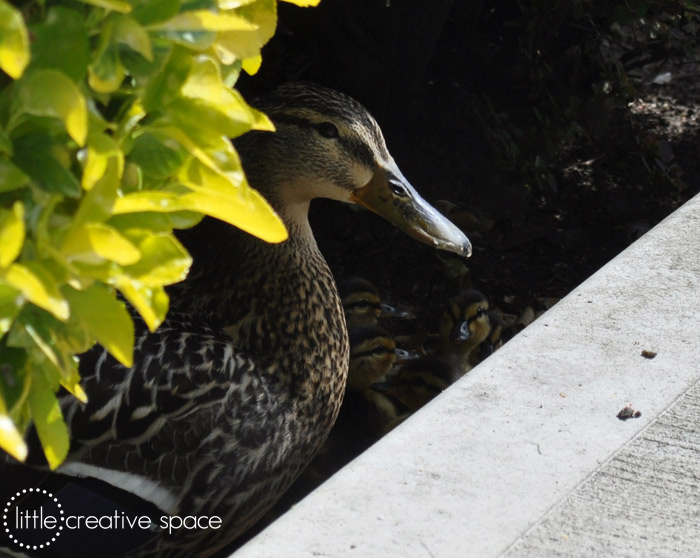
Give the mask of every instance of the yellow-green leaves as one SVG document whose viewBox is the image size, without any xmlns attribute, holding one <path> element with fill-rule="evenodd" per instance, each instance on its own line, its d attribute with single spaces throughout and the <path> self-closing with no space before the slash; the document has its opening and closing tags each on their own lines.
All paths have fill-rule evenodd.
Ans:
<svg viewBox="0 0 700 558">
<path fill-rule="evenodd" d="M 13 264 L 6 269 L 0 271 L 0 285 L 4 284 L 19 291 L 25 299 L 54 315 L 58 319 L 67 319 L 69 315 L 69 308 L 59 291 L 56 282 L 48 272 L 41 266 L 33 262 L 27 262 L 27 265 Z"/>
<path fill-rule="evenodd" d="M 87 191 L 92 190 L 93 186 L 104 177 L 108 170 L 110 159 L 114 159 L 115 164 L 114 171 L 118 180 L 122 176 L 124 168 L 124 155 L 121 149 L 117 143 L 107 135 L 98 133 L 94 133 L 89 136 L 88 141 L 87 149 L 85 153 L 86 158 L 81 183 L 83 189 Z"/>
<path fill-rule="evenodd" d="M 90 57 L 90 49 L 88 31 L 85 20 L 78 11 L 62 6 L 54 6 L 48 10 L 46 18 L 41 24 L 32 26 L 31 56 L 33 68 L 47 68 L 61 71 L 78 85 L 85 77 Z"/>
<path fill-rule="evenodd" d="M 206 31 L 212 32 L 225 31 L 248 31 L 256 29 L 256 27 L 244 19 L 234 14 L 226 13 L 217 14 L 207 10 L 199 10 L 195 11 L 189 11 L 180 13 L 168 21 L 152 25 L 148 29 L 152 31 L 179 32 L 192 33 Z"/>
<path fill-rule="evenodd" d="M 10 5 L 4 0 L 0 0 L 0 68 L 4 71 L 11 77 L 15 79 L 20 78 L 29 62 L 29 43 L 27 30 L 22 19 L 21 13 Z"/>
<path fill-rule="evenodd" d="M 283 1 L 288 2 L 296 5 L 302 7 L 312 7 L 317 6 L 320 2 L 320 0 L 280 0 Z"/>
<path fill-rule="evenodd" d="M 24 207 L 20 201 L 16 201 L 13 205 L 11 210 L 7 211 L 0 209 L 0 269 L 8 267 L 19 255 L 24 242 L 25 233 L 24 220 Z"/>
<path fill-rule="evenodd" d="M 98 284 L 94 284 L 93 286 L 83 291 L 66 287 L 65 292 L 74 316 L 89 334 L 111 353 L 117 360 L 126 366 L 131 366 L 133 362 L 134 326 L 123 302 L 117 301 L 108 289 Z"/>
<path fill-rule="evenodd" d="M 0 447 L 17 460 L 22 461 L 26 459 L 28 451 L 26 444 L 10 416 L 0 407 Z M 0 405 L 2 405 L 2 399 L 0 399 Z"/>
<path fill-rule="evenodd" d="M 276 0 L 257 0 L 253 2 L 242 2 L 232 11 L 245 20 L 249 22 L 251 26 L 250 30 L 237 32 L 229 31 L 222 31 L 218 36 L 213 48 L 217 55 L 224 64 L 230 64 L 237 60 L 243 60 L 258 56 L 260 52 L 260 47 L 266 43 L 273 36 L 277 21 Z"/>
<path fill-rule="evenodd" d="M 128 1 L 118 0 L 78 0 L 84 3 L 114 11 L 124 13 L 129 13 L 131 10 L 131 6 Z"/>
<path fill-rule="evenodd" d="M 23 460 L 27 457 L 28 448 L 21 435 L 26 422 L 27 406 L 26 402 L 31 383 L 31 377 L 27 368 L 27 353 L 21 350 L 7 347 L 4 343 L 0 343 L 0 361 L 2 365 L 2 374 L 0 374 L 0 447 L 6 451 L 16 459 Z"/>
<path fill-rule="evenodd" d="M 28 403 L 34 423 L 46 457 L 51 469 L 56 469 L 62 462 L 68 453 L 69 443 L 68 431 L 64 422 L 62 413 L 52 386 L 47 382 L 40 371 L 35 371 L 32 375 L 32 388 L 28 396 Z"/>
<path fill-rule="evenodd" d="M 83 402 L 86 398 L 78 372 L 78 356 L 99 342 L 124 367 L 133 364 L 134 325 L 121 295 L 154 331 L 166 317 L 169 302 L 165 287 L 186 277 L 192 260 L 174 235 L 174 229 L 193 226 L 209 214 L 272 243 L 287 239 L 285 226 L 264 198 L 249 186 L 231 139 L 253 130 L 274 131 L 271 120 L 250 106 L 233 87 L 241 70 L 253 75 L 261 65 L 261 48 L 273 35 L 277 21 L 277 0 L 83 0 L 76 2 L 42 0 L 36 9 L 18 10 L 5 0 L 0 2 L 0 102 L 0 447 L 21 461 L 28 451 L 22 437 L 33 419 L 50 466 L 56 468 L 69 450 L 68 436 L 54 392 L 60 385 Z M 315 0 L 298 1 L 297 5 L 314 5 Z"/>
<path fill-rule="evenodd" d="M 16 113 L 38 116 L 54 117 L 59 119 L 64 123 L 66 130 L 73 140 L 80 146 L 84 145 L 87 134 L 87 127 L 88 123 L 86 101 L 78 86 L 64 74 L 57 70 L 38 70 L 27 77 L 20 83 L 19 93 L 16 97 Z"/>
<path fill-rule="evenodd" d="M 124 277 L 116 280 L 116 286 L 124 296 L 140 314 L 151 331 L 155 331 L 159 325 L 163 322 L 167 313 L 169 301 L 167 295 L 162 287 L 145 287 Z"/>
<path fill-rule="evenodd" d="M 69 230 L 62 243 L 61 252 L 68 262 L 80 262 L 95 265 L 110 261 L 123 265 L 131 265 L 140 260 L 141 254 L 135 246 L 114 229 L 101 223 L 87 223 Z"/>
</svg>

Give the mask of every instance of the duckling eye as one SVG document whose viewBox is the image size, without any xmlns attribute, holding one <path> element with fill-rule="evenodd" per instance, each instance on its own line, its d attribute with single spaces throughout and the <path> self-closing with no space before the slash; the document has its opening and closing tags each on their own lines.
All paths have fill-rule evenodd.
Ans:
<svg viewBox="0 0 700 558">
<path fill-rule="evenodd" d="M 339 132 L 336 126 L 329 122 L 322 122 L 316 126 L 317 131 L 322 137 L 326 138 L 331 139 L 339 137 Z"/>
<path fill-rule="evenodd" d="M 478 318 L 480 318 L 484 316 L 485 312 L 482 307 L 480 307 L 477 309 L 476 316 Z"/>
</svg>

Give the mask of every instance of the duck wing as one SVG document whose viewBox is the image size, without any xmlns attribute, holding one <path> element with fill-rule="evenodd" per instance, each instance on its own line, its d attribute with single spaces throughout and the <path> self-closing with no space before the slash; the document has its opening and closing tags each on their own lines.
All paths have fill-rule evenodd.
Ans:
<svg viewBox="0 0 700 558">
<path fill-rule="evenodd" d="M 80 371 L 88 401 L 84 404 L 68 394 L 61 395 L 62 410 L 71 435 L 71 448 L 66 462 L 53 474 L 42 473 L 39 483 L 59 480 L 63 485 L 77 485 L 104 496 L 108 501 L 89 505 L 107 509 L 114 502 L 112 514 L 146 509 L 156 524 L 161 516 L 219 516 L 226 529 L 225 538 L 231 539 L 250 525 L 274 502 L 275 492 L 264 488 L 283 477 L 290 444 L 285 441 L 285 427 L 289 413 L 287 399 L 275 396 L 275 386 L 247 354 L 238 352 L 227 333 L 198 324 L 190 315 L 173 313 L 154 333 L 149 332 L 141 319 L 134 315 L 137 330 L 133 366 L 127 369 L 98 346 L 81 356 Z M 45 463 L 35 431 L 30 429 L 28 465 L 45 470 Z M 18 472 L 28 467 L 7 461 L 2 475 L 4 487 L 17 486 Z M 80 505 L 86 494 L 72 488 L 71 502 L 63 502 L 67 513 L 75 504 L 77 514 L 85 514 Z M 194 532 L 160 533 L 156 536 L 174 541 Z"/>
</svg>

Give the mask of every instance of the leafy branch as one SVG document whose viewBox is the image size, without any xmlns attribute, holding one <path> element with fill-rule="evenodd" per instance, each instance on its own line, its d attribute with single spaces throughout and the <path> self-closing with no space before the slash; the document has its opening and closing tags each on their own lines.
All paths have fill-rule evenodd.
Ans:
<svg viewBox="0 0 700 558">
<path fill-rule="evenodd" d="M 98 342 L 126 367 L 133 363 L 134 325 L 117 291 L 139 312 L 150 329 L 155 330 L 167 315 L 168 299 L 164 287 L 185 278 L 192 260 L 173 234 L 174 229 L 191 227 L 210 214 L 272 243 L 285 240 L 285 226 L 264 199 L 248 185 L 231 139 L 250 130 L 274 130 L 268 118 L 248 105 L 234 87 L 241 70 L 255 74 L 261 62 L 260 48 L 273 36 L 277 21 L 276 0 L 202 0 L 197 2 L 132 0 L 32 1 L 13 6 L 0 0 L 0 83 L 0 447 L 20 461 L 28 454 L 23 435 L 33 420 L 50 466 L 55 469 L 66 457 L 70 440 L 55 393 L 61 386 L 84 402 L 76 357 Z M 300 6 L 317 5 L 319 0 L 285 0 Z"/>
</svg>

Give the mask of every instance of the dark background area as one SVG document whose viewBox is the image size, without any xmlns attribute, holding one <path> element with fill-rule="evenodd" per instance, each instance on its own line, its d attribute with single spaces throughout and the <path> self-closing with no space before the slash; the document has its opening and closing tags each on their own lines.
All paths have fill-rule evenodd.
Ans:
<svg viewBox="0 0 700 558">
<path fill-rule="evenodd" d="M 416 308 L 420 327 L 429 331 L 449 292 L 457 286 L 473 286 L 483 291 L 510 322 L 528 322 L 700 190 L 699 102 L 700 98 L 700 14 L 690 3 L 675 1 L 537 1 L 463 2 L 459 0 L 323 0 L 318 8 L 302 9 L 280 2 L 278 32 L 263 52 L 263 68 L 254 78 L 242 78 L 238 85 L 248 99 L 287 80 L 311 80 L 344 92 L 361 101 L 381 124 L 390 150 L 405 175 L 420 192 L 464 229 L 474 244 L 474 256 L 464 265 L 415 242 L 374 216 L 329 202 L 317 201 L 312 208 L 312 224 L 321 247 L 335 273 L 365 276 L 377 284 L 386 299 Z"/>
</svg>

